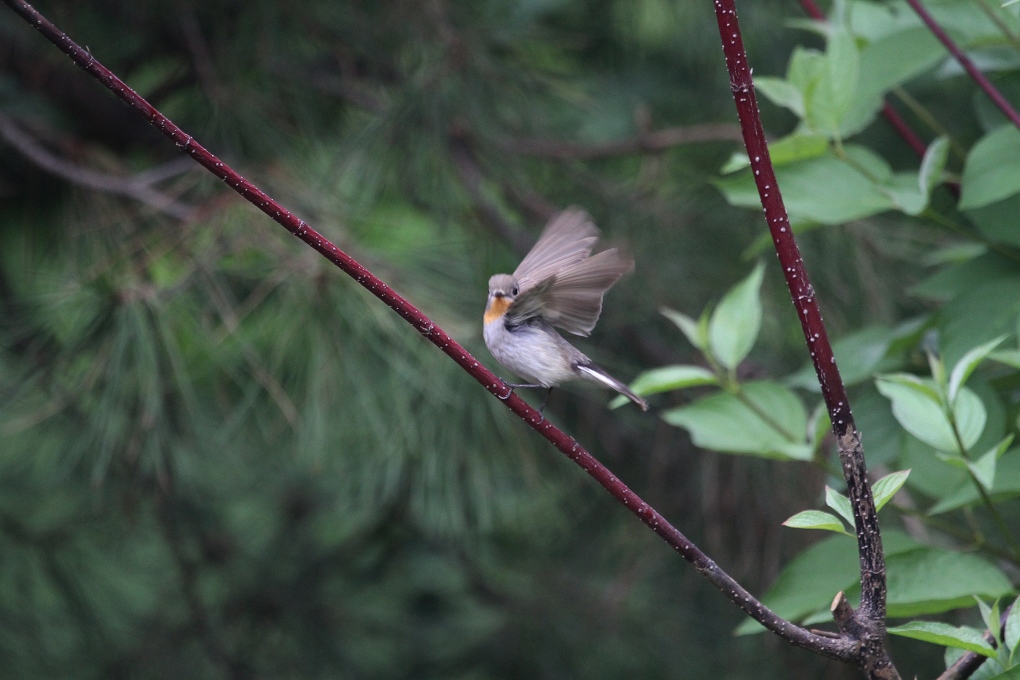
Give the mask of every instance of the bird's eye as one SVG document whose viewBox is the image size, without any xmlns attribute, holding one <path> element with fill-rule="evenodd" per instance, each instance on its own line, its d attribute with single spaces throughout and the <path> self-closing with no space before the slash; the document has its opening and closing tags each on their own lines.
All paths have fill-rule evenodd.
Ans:
<svg viewBox="0 0 1020 680">
<path fill-rule="evenodd" d="M 517 286 L 513 286 L 511 290 L 511 295 L 515 297 L 519 294 L 519 289 Z"/>
</svg>

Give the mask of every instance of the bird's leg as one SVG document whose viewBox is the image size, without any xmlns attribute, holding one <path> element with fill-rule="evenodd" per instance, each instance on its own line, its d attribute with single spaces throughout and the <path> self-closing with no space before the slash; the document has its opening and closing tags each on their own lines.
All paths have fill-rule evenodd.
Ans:
<svg viewBox="0 0 1020 680">
<path fill-rule="evenodd" d="M 500 381 L 509 389 L 506 395 L 499 398 L 506 401 L 517 388 L 541 388 L 546 386 L 539 384 L 535 384 L 525 383 L 521 384 L 511 383 L 500 377 Z"/>
<path fill-rule="evenodd" d="M 542 415 L 544 420 L 544 409 L 548 401 L 552 391 L 553 391 L 553 387 L 549 387 L 546 392 L 545 396 L 538 410 L 541 416 Z"/>
</svg>

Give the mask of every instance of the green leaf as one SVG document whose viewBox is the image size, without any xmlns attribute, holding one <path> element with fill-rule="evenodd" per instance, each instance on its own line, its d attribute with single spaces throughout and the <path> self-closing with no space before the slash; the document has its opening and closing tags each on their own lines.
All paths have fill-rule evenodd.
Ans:
<svg viewBox="0 0 1020 680">
<path fill-rule="evenodd" d="M 697 349 L 704 351 L 707 346 L 707 333 L 701 323 L 682 313 L 665 307 L 661 307 L 660 312 L 675 324 L 684 334 L 692 345 Z"/>
<path fill-rule="evenodd" d="M 1020 496 L 1020 448 L 1012 448 L 997 463 L 992 489 L 988 493 L 994 501 L 998 501 Z M 928 515 L 935 515 L 982 502 L 981 497 L 975 485 L 968 479 L 964 479 L 953 493 L 942 494 L 941 500 L 934 506 L 928 510 Z"/>
<path fill-rule="evenodd" d="M 818 611 L 827 612 L 836 592 L 848 590 L 859 579 L 859 562 L 855 540 L 846 536 L 832 536 L 816 543 L 799 554 L 783 568 L 776 580 L 761 599 L 763 603 L 780 616 L 789 620 L 799 621 Z M 918 543 L 901 532 L 894 529 L 885 529 L 882 536 L 887 557 L 904 551 L 917 549 Z M 736 629 L 736 634 L 756 633 L 764 630 L 755 620 L 748 619 Z"/>
<path fill-rule="evenodd" d="M 1012 124 L 1007 124 L 986 135 L 971 149 L 965 164 L 962 179 L 962 196 L 958 207 L 962 210 L 977 208 L 999 201 L 1020 192 L 1020 132 Z"/>
<path fill-rule="evenodd" d="M 968 450 L 976 443 L 981 436 L 987 419 L 987 413 L 981 400 L 971 389 L 964 387 L 959 392 L 953 408 L 954 419 L 964 447 Z"/>
<path fill-rule="evenodd" d="M 796 46 L 791 56 L 787 71 L 787 80 L 800 91 L 805 93 L 816 83 L 824 77 L 827 64 L 825 56 L 817 50 Z"/>
<path fill-rule="evenodd" d="M 800 512 L 786 520 L 783 525 L 788 527 L 795 528 L 824 530 L 851 535 L 846 530 L 842 522 L 835 516 L 827 512 L 815 510 L 809 510 Z"/>
<path fill-rule="evenodd" d="M 980 363 L 991 354 L 994 349 L 1006 339 L 1007 335 L 1004 334 L 988 342 L 973 348 L 964 355 L 956 364 L 951 373 L 948 390 L 948 397 L 950 405 L 954 403 L 958 392 Z"/>
<path fill-rule="evenodd" d="M 967 461 L 968 467 L 976 479 L 986 491 L 992 490 L 994 484 L 997 461 L 1013 441 L 1013 435 L 1009 434 L 998 446 L 994 447 L 981 456 L 977 461 Z"/>
<path fill-rule="evenodd" d="M 988 358 L 1016 369 L 1020 369 L 1020 350 L 1000 350 L 990 354 Z"/>
<path fill-rule="evenodd" d="M 1015 194 L 1005 199 L 998 201 L 986 206 L 965 211 L 969 221 L 977 227 L 978 231 L 992 241 L 1013 246 L 1020 246 L 1020 231 L 1015 228 L 1014 220 L 1016 215 L 1020 213 L 1020 194 Z"/>
<path fill-rule="evenodd" d="M 848 498 L 826 485 L 825 490 L 825 494 L 826 504 L 835 511 L 848 523 L 850 527 L 855 527 L 855 522 L 852 507 Z"/>
<path fill-rule="evenodd" d="M 986 627 L 995 639 L 999 639 L 1000 625 L 1000 616 L 998 600 L 995 600 L 992 605 L 988 605 L 981 597 L 974 597 Z"/>
<path fill-rule="evenodd" d="M 975 652 L 987 657 L 995 657 L 995 650 L 984 640 L 982 632 L 969 627 L 955 627 L 947 623 L 924 621 L 916 621 L 887 629 L 888 633 L 941 645 L 953 647 Z"/>
<path fill-rule="evenodd" d="M 808 423 L 807 438 L 810 443 L 812 452 L 818 452 L 822 442 L 826 434 L 831 431 L 831 420 L 824 401 L 818 404 L 812 413 Z"/>
<path fill-rule="evenodd" d="M 893 207 L 908 215 L 913 216 L 919 215 L 927 208 L 929 195 L 919 190 L 918 186 L 920 182 L 919 173 L 901 172 L 894 175 L 888 182 L 877 187 L 888 195 L 893 203 Z"/>
<path fill-rule="evenodd" d="M 890 210 L 895 205 L 888 192 L 862 171 L 830 153 L 821 157 L 795 162 L 776 168 L 776 175 L 788 211 L 793 222 L 807 222 L 834 225 L 864 218 Z M 729 203 L 736 206 L 760 209 L 760 202 L 757 189 L 750 171 L 715 180 L 714 185 L 722 192 Z M 854 146 L 848 144 L 845 148 L 849 152 Z"/>
<path fill-rule="evenodd" d="M 859 56 L 854 39 L 847 30 L 835 28 L 830 32 L 825 59 L 826 73 L 806 90 L 805 113 L 804 118 L 816 130 L 839 136 L 844 118 L 850 109 L 857 94 L 859 73 Z"/>
<path fill-rule="evenodd" d="M 810 460 L 812 456 L 811 448 L 806 442 L 807 412 L 801 400 L 786 387 L 769 381 L 749 382 L 741 387 L 745 398 L 755 405 L 754 409 L 729 392 L 722 392 L 704 397 L 689 405 L 666 411 L 662 417 L 667 423 L 687 429 L 696 445 L 703 448 L 731 453 L 746 454 L 792 460 Z"/>
<path fill-rule="evenodd" d="M 972 676 L 973 680 L 1020 680 L 1020 666 L 1016 666 L 1002 673 L 989 676 L 979 675 L 976 673 Z M 988 661 L 985 665 L 997 663 L 993 661 Z M 1011 2 L 1003 4 L 1004 7 L 1009 4 L 1014 4 Z M 1001 668 L 1001 666 L 996 664 L 995 668 Z M 981 670 L 985 670 L 983 665 Z M 1015 0 L 1016 2 L 1020 2 L 1020 0 Z"/>
<path fill-rule="evenodd" d="M 893 338 L 893 330 L 882 326 L 872 326 L 839 339 L 833 345 L 833 353 L 840 368 L 844 384 L 848 386 L 862 382 L 870 377 L 885 357 Z M 801 369 L 787 379 L 788 384 L 810 390 L 819 391 L 818 379 L 812 363 L 808 361 Z"/>
<path fill-rule="evenodd" d="M 911 471 L 912 470 L 908 469 L 889 474 L 876 481 L 872 486 L 872 490 L 876 511 L 880 510 L 886 504 L 891 500 L 907 480 Z"/>
<path fill-rule="evenodd" d="M 631 383 L 630 388 L 636 393 L 643 396 L 692 387 L 717 384 L 718 380 L 714 374 L 703 367 L 688 365 L 673 365 L 650 370 L 641 374 Z M 627 402 L 627 398 L 621 396 L 610 403 L 610 408 L 614 408 Z"/>
<path fill-rule="evenodd" d="M 631 385 L 632 390 L 641 395 L 647 395 L 691 387 L 718 384 L 718 379 L 712 372 L 700 366 L 686 365 L 674 365 L 651 370 L 642 373 Z"/>
<path fill-rule="evenodd" d="M 816 158 L 825 155 L 828 149 L 829 141 L 826 136 L 802 131 L 797 131 L 785 137 L 768 144 L 769 154 L 775 168 L 806 159 Z M 729 174 L 749 166 L 750 162 L 745 149 L 733 154 L 724 166 L 719 170 L 723 174 Z"/>
<path fill-rule="evenodd" d="M 900 425 L 915 437 L 941 451 L 959 453 L 959 448 L 950 423 L 939 400 L 939 396 L 931 381 L 924 381 L 908 374 L 893 374 L 879 377 L 875 382 L 880 393 L 891 401 L 893 413 Z"/>
<path fill-rule="evenodd" d="M 1020 644 L 1020 596 L 1013 603 L 1004 625 L 1004 639 L 1006 647 L 1012 652 L 1015 652 Z"/>
<path fill-rule="evenodd" d="M 760 262 L 747 278 L 732 288 L 721 301 L 712 314 L 708 329 L 709 344 L 713 356 L 720 364 L 729 369 L 735 369 L 751 350 L 760 330 L 762 311 L 760 296 L 760 289 L 764 273 L 764 265 Z"/>
<path fill-rule="evenodd" d="M 880 97 L 895 87 L 933 67 L 945 58 L 944 47 L 923 27 L 914 25 L 905 30 L 901 30 L 885 35 L 862 48 L 860 56 L 860 89 L 862 97 L 874 96 Z M 891 21 L 884 26 L 896 26 L 895 22 Z M 855 9 L 866 3 L 854 3 Z M 854 25 L 855 30 L 860 30 L 855 20 Z"/>
<path fill-rule="evenodd" d="M 974 554 L 956 552 L 935 548 L 924 547 L 891 556 L 887 560 L 888 614 L 891 618 L 940 613 L 948 610 L 972 606 L 973 596 L 980 595 L 994 599 L 1012 592 L 1012 584 L 997 567 Z"/>
<path fill-rule="evenodd" d="M 947 137 L 941 136 L 932 141 L 927 148 L 923 158 L 918 175 L 919 189 L 924 196 L 928 197 L 936 186 L 941 183 L 943 174 L 948 157 L 949 149 L 949 142 Z"/>
<path fill-rule="evenodd" d="M 805 113 L 803 92 L 795 85 L 784 79 L 774 77 L 763 76 L 754 78 L 754 89 L 763 95 L 774 104 L 790 110 L 799 118 L 803 118 Z"/>
<path fill-rule="evenodd" d="M 822 609 L 827 609 L 835 594 L 850 587 L 858 577 L 858 560 L 855 541 L 842 536 L 833 536 L 816 543 L 799 554 L 783 568 L 776 580 L 761 599 L 763 603 L 778 615 L 789 620 L 798 620 L 809 614 Z M 760 632 L 764 630 L 755 620 L 748 618 L 734 632 L 739 635 Z"/>
</svg>

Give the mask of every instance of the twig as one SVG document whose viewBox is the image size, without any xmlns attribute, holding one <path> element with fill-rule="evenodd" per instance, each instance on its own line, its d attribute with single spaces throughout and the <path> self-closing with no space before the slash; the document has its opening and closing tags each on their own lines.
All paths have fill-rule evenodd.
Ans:
<svg viewBox="0 0 1020 680">
<path fill-rule="evenodd" d="M 546 420 L 432 321 L 359 263 L 251 183 L 244 179 L 158 111 L 94 58 L 23 0 L 3 0 L 7 4 L 75 62 L 143 116 L 186 153 L 278 223 L 330 261 L 390 307 L 565 455 L 583 469 L 614 497 L 680 554 L 742 610 L 764 626 L 790 643 L 829 657 L 845 661 L 852 659 L 856 649 L 855 643 L 846 639 L 835 640 L 814 634 L 779 617 L 756 599 L 659 513 L 645 502 L 572 438 Z"/>
<path fill-rule="evenodd" d="M 172 197 L 150 187 L 170 170 L 170 177 L 180 173 L 179 166 L 176 162 L 172 168 L 160 167 L 151 170 L 139 177 L 126 177 L 108 174 L 81 167 L 53 154 L 27 135 L 15 122 L 0 113 L 0 137 L 19 152 L 22 156 L 41 169 L 75 184 L 99 191 L 129 197 L 181 221 L 192 221 L 197 215 L 196 208 L 180 203 Z"/>
<path fill-rule="evenodd" d="M 732 89 L 747 151 L 767 222 L 813 362 L 835 435 L 856 525 L 861 578 L 861 603 L 859 609 L 852 613 L 852 625 L 840 626 L 844 639 L 856 641 L 861 647 L 853 660 L 869 678 L 886 679 L 899 677 L 884 647 L 886 604 L 885 566 L 877 514 L 869 485 L 860 436 L 852 415 L 849 402 L 821 316 L 814 290 L 809 280 L 793 234 L 772 165 L 757 105 L 751 73 L 741 38 L 734 0 L 715 0 L 716 15 Z"/>
<path fill-rule="evenodd" d="M 982 73 L 968 56 L 955 43 L 918 0 L 906 0 L 929 29 L 940 41 L 970 76 L 1013 124 L 1020 130 L 1020 115 L 995 87 L 987 77 Z"/>
<path fill-rule="evenodd" d="M 518 154 L 550 159 L 569 160 L 594 160 L 621 155 L 659 152 L 673 147 L 692 143 L 718 141 L 741 141 L 740 127 L 729 124 L 703 124 L 683 127 L 676 127 L 647 132 L 633 138 L 601 143 L 588 144 L 557 140 L 529 139 L 511 139 L 503 143 L 508 150 Z"/>
</svg>

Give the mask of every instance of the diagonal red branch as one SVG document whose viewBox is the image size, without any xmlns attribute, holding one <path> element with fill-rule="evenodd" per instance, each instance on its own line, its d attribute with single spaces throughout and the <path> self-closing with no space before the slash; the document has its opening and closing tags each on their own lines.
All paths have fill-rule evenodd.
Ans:
<svg viewBox="0 0 1020 680">
<path fill-rule="evenodd" d="M 906 0 L 929 29 L 940 41 L 970 76 L 1013 124 L 1020 130 L 1020 114 L 1005 98 L 957 44 L 952 39 L 918 0 Z"/>
<path fill-rule="evenodd" d="M 838 444 L 840 458 L 855 519 L 861 575 L 861 603 L 858 612 L 851 612 L 844 599 L 841 615 L 835 617 L 845 638 L 858 640 L 861 650 L 854 660 L 870 678 L 890 678 L 898 676 L 884 648 L 886 604 L 885 567 L 876 509 L 866 477 L 867 473 L 859 434 L 851 412 L 850 405 L 822 319 L 816 297 L 799 252 L 776 179 L 759 113 L 750 69 L 742 41 L 734 0 L 714 0 L 717 21 L 737 111 L 754 178 L 780 263 L 806 340 Z"/>
<path fill-rule="evenodd" d="M 660 514 L 644 501 L 572 438 L 541 416 L 432 321 L 359 263 L 216 157 L 157 110 L 23 0 L 3 0 L 7 4 L 75 62 L 143 116 L 186 153 L 274 220 L 337 266 L 399 314 L 411 325 L 452 359 L 534 429 L 590 475 L 614 497 L 679 553 L 744 612 L 790 643 L 835 659 L 850 660 L 855 652 L 854 641 L 820 636 L 780 618 L 756 599 Z"/>
</svg>

